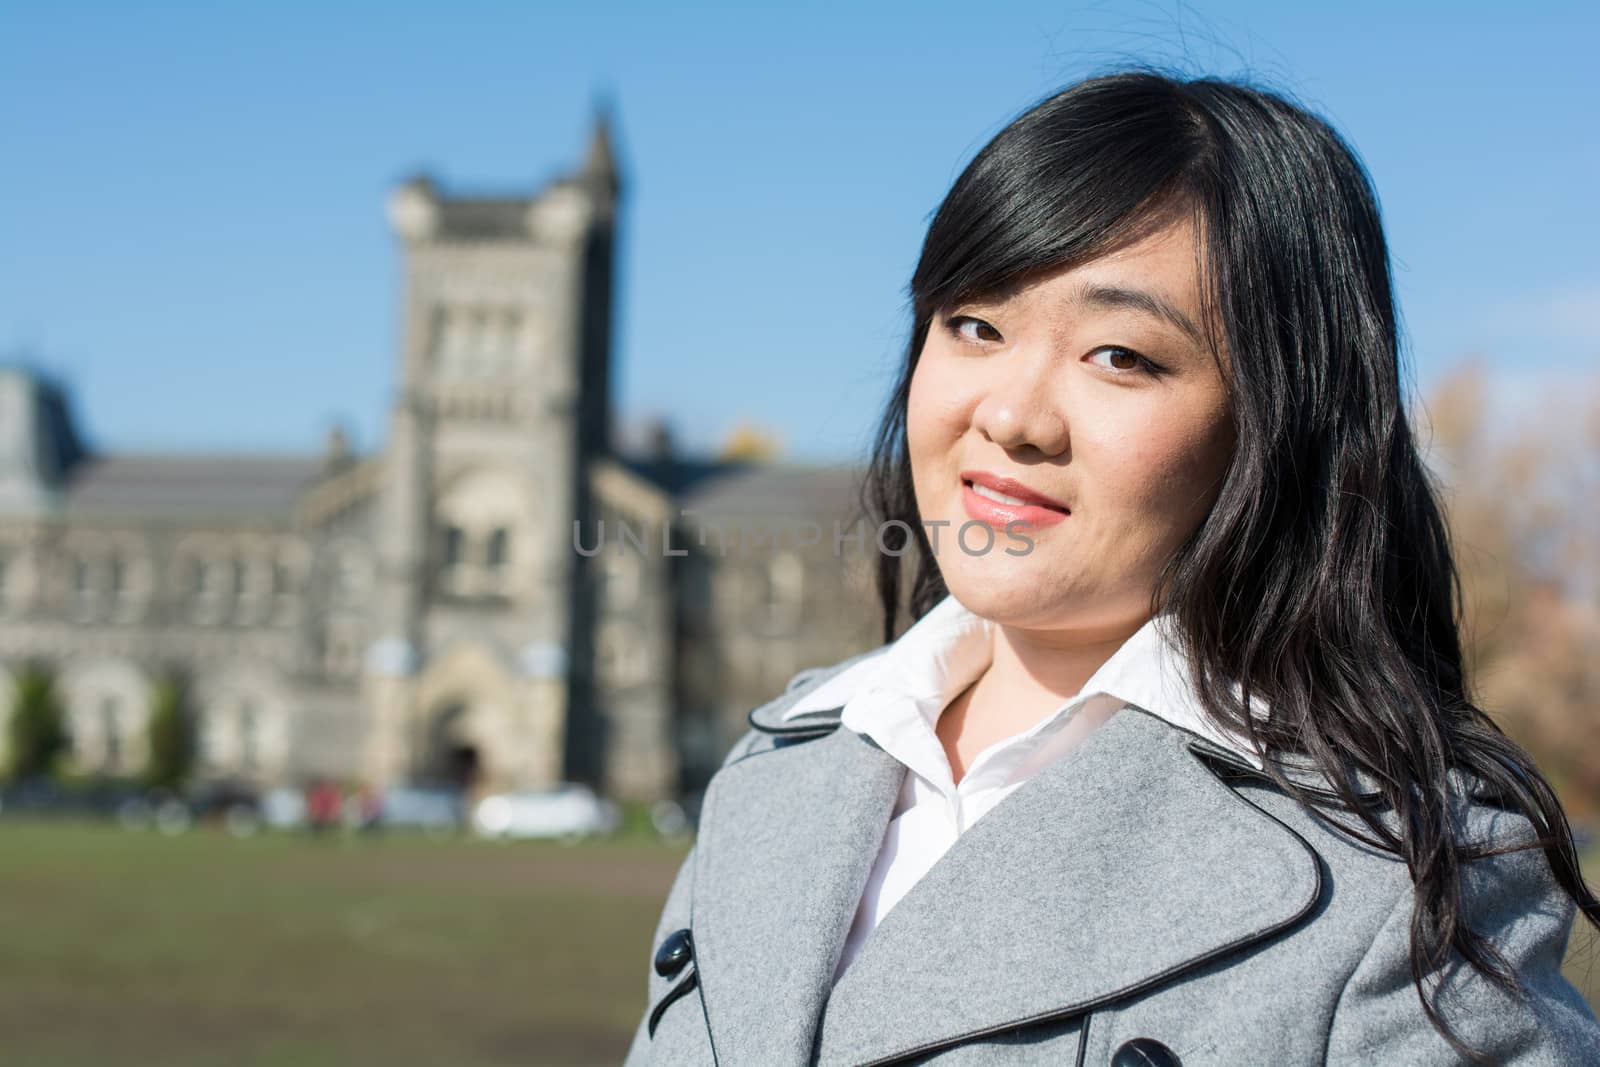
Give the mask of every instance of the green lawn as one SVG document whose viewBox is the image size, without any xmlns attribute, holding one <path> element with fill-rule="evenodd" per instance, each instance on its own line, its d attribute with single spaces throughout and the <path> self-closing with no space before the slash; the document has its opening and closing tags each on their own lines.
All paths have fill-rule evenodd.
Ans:
<svg viewBox="0 0 1600 1067">
<path fill-rule="evenodd" d="M 619 1063 L 642 1011 L 650 935 L 684 848 L 644 841 L 579 845 L 429 840 L 417 837 L 315 840 L 278 834 L 240 840 L 206 828 L 173 838 L 94 823 L 52 822 L 0 819 L 0 1058 L 7 1064 L 296 1065 L 590 1065 Z"/>
<path fill-rule="evenodd" d="M 108 825 L 5 817 L 0 829 L 0 1060 L 35 1067 L 100 1064 L 250 1065 L 614 1065 L 620 1061 L 641 1011 L 649 942 L 659 908 L 685 848 L 641 840 L 578 845 L 433 841 L 415 837 L 316 840 L 278 834 L 237 841 L 209 828 L 173 838 Z M 1569 976 L 1600 1005 L 1600 948 L 1569 964 Z M 1589 938 L 1574 937 L 1574 958 Z M 1585 869 L 1600 870 L 1599 852 Z"/>
</svg>

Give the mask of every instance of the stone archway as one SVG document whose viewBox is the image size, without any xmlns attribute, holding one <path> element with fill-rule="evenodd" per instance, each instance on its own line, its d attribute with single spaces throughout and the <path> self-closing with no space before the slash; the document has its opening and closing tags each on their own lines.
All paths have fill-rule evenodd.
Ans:
<svg viewBox="0 0 1600 1067">
<path fill-rule="evenodd" d="M 483 773 L 482 756 L 478 740 L 469 729 L 470 717 L 468 706 L 458 701 L 453 701 L 436 708 L 426 716 L 426 733 L 420 777 L 429 782 L 469 792 L 477 785 Z"/>
<path fill-rule="evenodd" d="M 507 763 L 515 758 L 518 742 L 515 711 L 518 705 L 515 680 L 495 651 L 484 643 L 461 642 L 430 662 L 418 680 L 415 695 L 416 716 L 410 724 L 412 774 L 420 779 L 458 781 L 469 775 L 480 789 L 504 783 Z"/>
</svg>

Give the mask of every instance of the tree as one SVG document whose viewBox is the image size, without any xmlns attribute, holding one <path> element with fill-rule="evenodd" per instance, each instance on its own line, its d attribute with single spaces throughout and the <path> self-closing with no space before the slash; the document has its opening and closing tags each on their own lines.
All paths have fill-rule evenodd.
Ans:
<svg viewBox="0 0 1600 1067">
<path fill-rule="evenodd" d="M 1600 636 L 1600 490 L 1600 391 L 1593 382 L 1574 381 L 1563 396 L 1546 397 L 1535 409 L 1496 424 L 1488 402 L 1490 385 L 1482 363 L 1466 362 L 1439 387 L 1427 406 L 1430 459 L 1445 489 L 1445 504 L 1463 584 L 1464 643 L 1474 699 L 1514 738 L 1528 749 L 1576 818 L 1600 815 Z"/>
<path fill-rule="evenodd" d="M 21 669 L 16 678 L 12 712 L 8 724 L 10 760 L 8 775 L 13 780 L 53 775 L 62 756 L 71 749 L 71 741 L 56 692 L 53 673 L 44 665 L 30 664 Z"/>
<path fill-rule="evenodd" d="M 179 789 L 187 782 L 193 770 L 196 753 L 195 727 L 188 700 L 187 687 L 182 677 L 175 673 L 170 673 L 156 682 L 152 690 L 151 712 L 148 722 L 148 760 L 145 773 L 146 784 L 156 788 Z"/>
</svg>

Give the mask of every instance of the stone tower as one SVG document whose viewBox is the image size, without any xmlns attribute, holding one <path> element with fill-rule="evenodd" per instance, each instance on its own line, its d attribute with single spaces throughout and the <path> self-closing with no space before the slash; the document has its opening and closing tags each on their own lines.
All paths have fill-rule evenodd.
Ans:
<svg viewBox="0 0 1600 1067">
<path fill-rule="evenodd" d="M 525 196 L 455 196 L 424 175 L 403 182 L 390 197 L 389 216 L 402 257 L 398 374 L 377 529 L 378 587 L 364 685 L 373 727 L 367 772 L 376 780 L 418 779 L 476 783 L 488 788 L 537 788 L 562 779 L 596 781 L 601 757 L 591 750 L 583 715 L 590 706 L 592 623 L 582 559 L 572 548 L 574 521 L 588 524 L 594 509 L 586 470 L 610 443 L 610 335 L 614 238 L 620 184 L 606 110 L 597 109 L 584 165 Z"/>
</svg>

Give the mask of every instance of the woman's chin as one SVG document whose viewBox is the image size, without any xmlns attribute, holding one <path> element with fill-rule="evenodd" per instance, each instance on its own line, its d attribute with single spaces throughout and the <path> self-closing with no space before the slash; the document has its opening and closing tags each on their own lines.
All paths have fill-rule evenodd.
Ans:
<svg viewBox="0 0 1600 1067">
<path fill-rule="evenodd" d="M 1061 588 L 1059 574 L 1047 577 L 1038 569 L 986 560 L 967 560 L 955 566 L 941 569 L 947 589 L 965 607 L 983 617 L 1004 622 L 1057 618 L 1071 614 L 1078 599 Z"/>
</svg>

